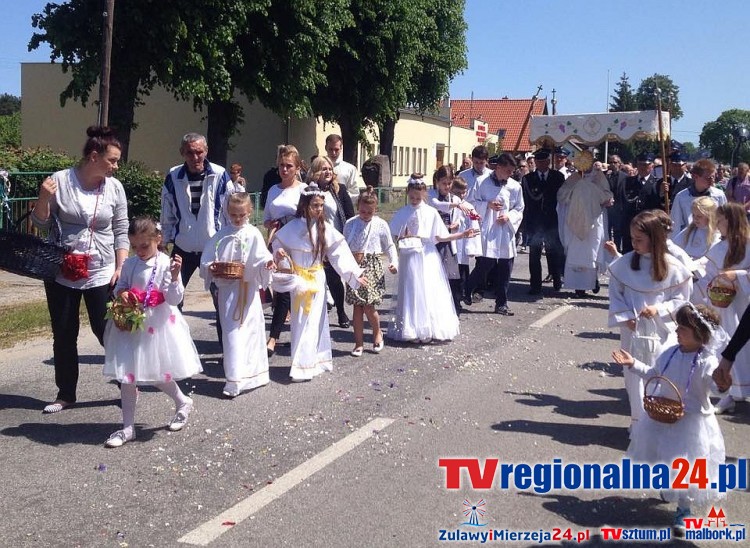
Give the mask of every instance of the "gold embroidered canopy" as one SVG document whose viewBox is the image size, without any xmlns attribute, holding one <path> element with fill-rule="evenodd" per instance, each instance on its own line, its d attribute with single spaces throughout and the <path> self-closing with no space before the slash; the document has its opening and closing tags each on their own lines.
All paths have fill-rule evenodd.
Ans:
<svg viewBox="0 0 750 548">
<path fill-rule="evenodd" d="M 531 116 L 530 141 L 540 146 L 552 142 L 557 146 L 569 141 L 573 141 L 580 144 L 594 145 L 607 141 L 628 142 L 632 140 L 659 140 L 659 126 L 658 111 L 643 111 L 561 115 L 541 115 Z M 669 140 L 669 112 L 662 112 L 663 138 Z"/>
</svg>

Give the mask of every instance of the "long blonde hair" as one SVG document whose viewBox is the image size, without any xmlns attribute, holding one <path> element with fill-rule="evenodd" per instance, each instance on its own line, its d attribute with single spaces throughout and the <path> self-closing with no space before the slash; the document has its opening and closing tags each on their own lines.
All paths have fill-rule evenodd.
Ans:
<svg viewBox="0 0 750 548">
<path fill-rule="evenodd" d="M 322 156 L 318 156 L 312 160 L 310 168 L 307 174 L 307 184 L 314 182 L 318 185 L 318 180 L 322 172 L 324 167 L 330 167 L 333 172 L 333 177 L 330 185 L 336 195 L 339 193 L 339 185 L 336 173 L 333 171 L 334 167 L 332 162 L 328 157 Z"/>
<path fill-rule="evenodd" d="M 706 253 L 713 243 L 716 231 L 716 213 L 718 206 L 712 197 L 706 196 L 701 196 L 694 200 L 691 207 L 691 211 L 694 219 L 697 212 L 707 217 L 708 221 L 707 230 L 706 249 Z M 684 245 L 687 246 L 693 233 L 698 229 L 693 220 L 691 221 L 685 234 Z"/>
</svg>

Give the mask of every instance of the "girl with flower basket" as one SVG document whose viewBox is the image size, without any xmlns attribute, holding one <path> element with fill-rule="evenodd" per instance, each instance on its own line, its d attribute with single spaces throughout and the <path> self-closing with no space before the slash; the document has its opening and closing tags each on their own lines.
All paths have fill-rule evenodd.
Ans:
<svg viewBox="0 0 750 548">
<path fill-rule="evenodd" d="M 618 258 L 609 265 L 610 280 L 609 299 L 609 327 L 620 327 L 620 346 L 649 366 L 653 365 L 661 347 L 675 328 L 671 313 L 688 301 L 692 290 L 692 274 L 682 263 L 669 252 L 667 235 L 672 226 L 668 216 L 655 210 L 647 210 L 636 215 L 629 224 L 633 250 Z M 631 430 L 644 413 L 643 403 L 644 385 L 642 379 L 626 368 L 624 375 L 631 413 Z"/>
<path fill-rule="evenodd" d="M 739 204 L 732 202 L 718 207 L 716 214 L 716 226 L 723 239 L 711 248 L 706 255 L 705 276 L 697 282 L 697 295 L 692 300 L 701 299 L 718 313 L 723 327 L 728 333 L 733 334 L 737 328 L 741 316 L 750 302 L 750 279 L 746 274 L 750 267 L 750 230 L 744 208 Z M 716 406 L 716 413 L 733 412 L 736 401 L 750 396 L 750 348 L 745 348 L 738 354 L 733 372 L 733 384 L 728 394 L 721 399 Z"/>
<path fill-rule="evenodd" d="M 716 353 L 725 343 L 728 337 L 719 324 L 718 314 L 705 305 L 685 304 L 675 313 L 677 344 L 668 347 L 660 354 L 653 366 L 646 365 L 621 349 L 613 353 L 613 360 L 641 378 L 648 380 L 644 403 L 648 416 L 636 424 L 627 454 L 635 462 L 655 464 L 672 463 L 679 458 L 686 459 L 694 473 L 698 472 L 707 481 L 703 487 L 692 483 L 686 490 L 664 490 L 661 497 L 678 503 L 677 511 L 673 525 L 678 533 L 684 533 L 684 518 L 691 516 L 691 505 L 704 505 L 723 498 L 724 494 L 710 488 L 711 482 L 718 482 L 719 468 L 725 462 L 725 449 L 723 437 L 709 398 L 713 384 L 712 374 L 718 365 Z M 670 485 L 675 485 L 675 478 L 680 469 L 673 469 Z"/>
<path fill-rule="evenodd" d="M 226 203 L 226 214 L 231 224 L 224 227 L 209 240 L 201 255 L 201 277 L 205 279 L 206 289 L 214 282 L 217 288 L 219 317 L 222 327 L 223 364 L 226 380 L 223 395 L 232 398 L 244 392 L 270 383 L 269 364 L 266 347 L 264 314 L 259 289 L 269 287 L 271 280 L 271 271 L 274 267 L 272 255 L 266 246 L 260 231 L 247 221 L 253 209 L 249 194 L 243 192 L 230 195 Z"/>
<path fill-rule="evenodd" d="M 112 321 L 107 324 L 104 336 L 105 356 L 104 375 L 119 380 L 121 388 L 123 428 L 113 433 L 105 443 L 105 447 L 118 447 L 135 438 L 134 426 L 138 384 L 154 385 L 175 400 L 176 413 L 168 425 L 171 432 L 183 429 L 193 406 L 193 400 L 182 393 L 176 381 L 202 372 L 201 364 L 187 324 L 177 306 L 182 301 L 184 290 L 180 275 L 181 257 L 177 254 L 172 260 L 158 249 L 162 239 L 160 228 L 154 220 L 148 217 L 140 217 L 133 220 L 127 233 L 135 255 L 126 260 L 115 289 L 116 299 L 109 309 L 108 316 Z"/>
</svg>

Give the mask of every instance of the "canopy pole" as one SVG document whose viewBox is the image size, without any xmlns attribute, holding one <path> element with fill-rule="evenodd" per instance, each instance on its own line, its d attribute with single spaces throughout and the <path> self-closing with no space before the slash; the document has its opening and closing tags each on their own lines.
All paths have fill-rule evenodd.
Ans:
<svg viewBox="0 0 750 548">
<path fill-rule="evenodd" d="M 527 127 L 532 114 L 534 105 L 537 98 L 542 89 L 542 85 L 539 85 L 537 91 L 532 98 L 529 110 L 525 119 L 517 140 L 514 150 L 513 155 L 516 156 L 519 150 L 523 134 Z"/>
<path fill-rule="evenodd" d="M 667 171 L 668 167 L 666 151 L 664 131 L 662 117 L 662 111 L 661 90 L 657 87 L 654 92 L 656 96 L 657 102 L 658 125 L 659 133 L 659 140 L 661 148 L 663 183 L 665 210 L 668 215 L 670 212 L 669 187 Z M 664 183 L 666 183 L 666 188 L 664 188 Z"/>
</svg>

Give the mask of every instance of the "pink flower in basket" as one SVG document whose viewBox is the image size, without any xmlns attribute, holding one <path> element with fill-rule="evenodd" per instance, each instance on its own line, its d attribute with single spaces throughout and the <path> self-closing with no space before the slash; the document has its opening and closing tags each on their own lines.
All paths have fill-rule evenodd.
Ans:
<svg viewBox="0 0 750 548">
<path fill-rule="evenodd" d="M 155 332 L 154 328 L 151 325 L 148 329 L 148 333 L 153 335 Z"/>
<path fill-rule="evenodd" d="M 124 376 L 123 381 L 124 383 L 129 384 L 133 384 L 135 381 L 135 377 L 133 373 L 129 373 Z"/>
</svg>

